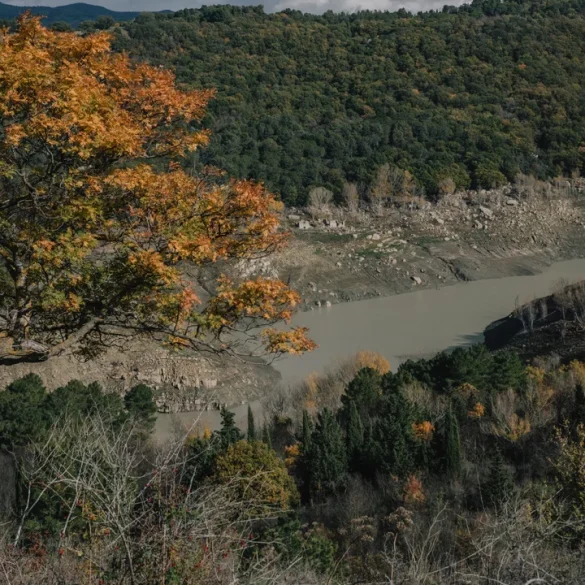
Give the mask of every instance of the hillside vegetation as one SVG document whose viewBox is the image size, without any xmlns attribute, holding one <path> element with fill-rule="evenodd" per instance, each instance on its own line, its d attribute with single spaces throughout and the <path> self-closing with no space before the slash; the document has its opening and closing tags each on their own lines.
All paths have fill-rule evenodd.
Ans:
<svg viewBox="0 0 585 585">
<path fill-rule="evenodd" d="M 354 584 L 439 585 L 559 583 L 581 585 L 585 561 L 583 552 L 584 522 L 585 363 L 575 361 L 563 367 L 551 360 L 527 367 L 512 353 L 490 354 L 482 345 L 403 364 L 394 374 L 382 357 L 367 351 L 325 376 L 313 375 L 298 387 L 273 399 L 263 428 L 249 410 L 247 435 L 234 426 L 234 414 L 222 409 L 222 427 L 214 432 L 187 430 L 166 446 L 155 446 L 149 439 L 154 409 L 150 387 L 136 386 L 122 399 L 74 381 L 48 395 L 39 377 L 27 375 L 0 392 L 0 453 L 5 461 L 0 490 L 12 513 L 0 539 L 0 565 L 10 585 L 85 583 L 93 585 L 232 584 L 347 585 Z"/>
<path fill-rule="evenodd" d="M 311 15 L 289 10 L 266 15 L 260 7 L 213 6 L 167 14 L 144 14 L 118 28 L 116 47 L 138 58 L 175 68 L 180 81 L 198 88 L 217 88 L 207 121 L 214 134 L 200 161 L 214 164 L 237 176 L 262 179 L 289 204 L 304 203 L 310 187 L 325 186 L 339 196 L 345 181 L 360 183 L 364 193 L 379 167 L 387 163 L 411 174 L 430 197 L 438 194 L 449 177 L 458 187 L 493 187 L 515 177 L 520 172 L 542 178 L 581 172 L 585 147 L 585 100 L 582 89 L 585 79 L 585 1 L 575 0 L 562 2 L 508 1 L 476 1 L 468 6 L 412 15 L 404 11 Z"/>
</svg>

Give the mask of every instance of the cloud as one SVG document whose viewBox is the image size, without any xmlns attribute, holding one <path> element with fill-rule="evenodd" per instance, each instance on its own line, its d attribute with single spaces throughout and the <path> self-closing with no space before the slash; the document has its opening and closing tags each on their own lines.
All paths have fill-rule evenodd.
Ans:
<svg viewBox="0 0 585 585">
<path fill-rule="evenodd" d="M 289 8 L 311 13 L 320 14 L 328 10 L 336 12 L 353 12 L 357 10 L 382 10 L 395 11 L 402 8 L 412 12 L 441 9 L 446 3 L 453 5 L 462 4 L 463 0 L 456 0 L 450 3 L 443 0 L 266 0 L 264 4 L 266 12 L 280 11 Z M 85 0 L 89 3 L 101 5 L 111 10 L 124 11 L 143 11 L 178 10 L 184 8 L 197 8 L 204 4 L 210 5 L 224 3 L 239 5 L 260 4 L 260 1 L 232 0 L 226 3 L 219 0 L 100 0 L 93 1 Z M 71 3 L 75 0 L 1 0 L 5 3 L 20 6 L 34 5 L 51 6 L 59 6 Z"/>
</svg>

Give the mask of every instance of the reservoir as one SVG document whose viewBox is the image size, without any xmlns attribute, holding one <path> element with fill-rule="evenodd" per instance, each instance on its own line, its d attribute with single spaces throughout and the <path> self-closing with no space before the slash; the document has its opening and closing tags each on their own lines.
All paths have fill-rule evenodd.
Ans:
<svg viewBox="0 0 585 585">
<path fill-rule="evenodd" d="M 493 321 L 503 317 L 513 311 L 516 305 L 552 293 L 562 282 L 569 283 L 585 279 L 585 258 L 552 264 L 540 274 L 465 282 L 438 289 L 420 290 L 393 296 L 335 305 L 297 314 L 293 321 L 293 325 L 309 327 L 311 337 L 320 347 L 313 352 L 302 356 L 289 356 L 273 363 L 274 367 L 282 374 L 283 384 L 290 384 L 300 380 L 312 372 L 321 372 L 329 366 L 362 350 L 377 351 L 389 360 L 393 370 L 405 359 L 430 356 L 442 350 L 482 342 L 484 328 Z M 177 419 L 185 426 L 197 419 L 200 425 L 217 428 L 219 421 L 219 411 L 207 411 L 172 415 L 159 415 L 156 430 L 158 437 L 168 436 Z M 237 422 L 242 428 L 246 427 L 247 404 L 233 406 Z M 258 401 L 252 404 L 257 420 L 261 421 L 261 405 Z"/>
</svg>

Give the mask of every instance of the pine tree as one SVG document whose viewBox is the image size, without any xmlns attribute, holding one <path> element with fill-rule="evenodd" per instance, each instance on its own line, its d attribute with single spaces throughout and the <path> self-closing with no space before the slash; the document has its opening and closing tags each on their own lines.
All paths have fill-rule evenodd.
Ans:
<svg viewBox="0 0 585 585">
<path fill-rule="evenodd" d="M 364 438 L 363 433 L 363 426 L 357 409 L 355 403 L 351 401 L 348 407 L 348 411 L 346 423 L 346 448 L 348 464 L 351 471 L 357 471 L 359 468 L 359 460 Z"/>
<path fill-rule="evenodd" d="M 461 468 L 461 447 L 460 442 L 459 427 L 457 419 L 451 408 L 449 408 L 446 413 L 444 423 L 444 445 L 445 451 L 444 466 L 447 473 L 455 479 L 459 476 Z"/>
<path fill-rule="evenodd" d="M 153 393 L 151 388 L 144 384 L 140 384 L 133 387 L 124 397 L 124 404 L 128 413 L 143 421 L 148 428 L 153 428 L 156 418 L 156 406 L 153 397 Z"/>
<path fill-rule="evenodd" d="M 374 415 L 381 397 L 381 384 L 382 378 L 378 372 L 371 368 L 362 368 L 356 375 L 350 383 L 341 399 L 343 405 L 341 415 L 343 420 L 347 420 L 349 404 L 353 402 L 358 412 L 362 418 L 368 415 Z"/>
<path fill-rule="evenodd" d="M 249 442 L 254 442 L 256 439 L 255 422 L 253 412 L 250 405 L 248 405 L 248 434 L 247 432 Z"/>
<path fill-rule="evenodd" d="M 312 497 L 321 497 L 333 493 L 345 483 L 346 461 L 346 450 L 342 431 L 334 415 L 329 409 L 325 408 L 318 418 L 318 423 L 312 436 L 310 450 L 308 454 L 308 467 L 309 489 Z"/>
<path fill-rule="evenodd" d="M 513 479 L 509 469 L 500 450 L 497 449 L 490 464 L 489 475 L 484 487 L 484 493 L 485 499 L 489 505 L 496 507 L 500 506 L 505 500 L 509 498 L 513 491 L 514 487 Z"/>
<path fill-rule="evenodd" d="M 237 427 L 235 423 L 235 414 L 224 407 L 222 407 L 220 412 L 221 420 L 221 428 L 217 434 L 219 438 L 219 445 L 221 450 L 225 450 L 228 446 L 237 442 L 243 439 L 243 435 Z"/>
<path fill-rule="evenodd" d="M 413 470 L 414 458 L 417 448 L 413 435 L 412 426 L 414 421 L 412 405 L 404 397 L 399 389 L 389 389 L 385 394 L 380 404 L 377 418 L 373 422 L 373 427 L 372 431 L 374 452 L 376 456 L 376 466 L 380 471 L 401 477 L 405 476 Z"/>
<path fill-rule="evenodd" d="M 47 408 L 47 393 L 42 381 L 38 375 L 34 374 L 27 375 L 11 383 L 5 390 L 0 392 L 0 445 L 21 446 L 28 444 L 29 442 L 42 439 L 50 425 L 51 421 L 50 413 Z"/>
</svg>

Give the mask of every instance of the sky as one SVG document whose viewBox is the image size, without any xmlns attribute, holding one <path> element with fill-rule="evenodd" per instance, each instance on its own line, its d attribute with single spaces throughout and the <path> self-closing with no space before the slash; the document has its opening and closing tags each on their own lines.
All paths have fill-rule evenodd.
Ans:
<svg viewBox="0 0 585 585">
<path fill-rule="evenodd" d="M 215 0 L 0 0 L 4 3 L 19 6 L 41 5 L 46 6 L 58 6 L 72 3 L 76 1 L 84 1 L 89 4 L 101 5 L 112 10 L 123 11 L 141 11 L 178 10 L 184 8 L 196 8 L 204 4 L 209 5 L 223 3 L 242 5 L 250 4 L 254 5 L 263 4 L 266 12 L 280 11 L 289 8 L 318 14 L 330 10 L 337 12 L 351 12 L 362 9 L 395 11 L 401 8 L 414 12 L 422 10 L 441 9 L 444 4 L 454 5 L 463 4 L 463 0 L 319 0 L 233 0 L 229 1 Z"/>
</svg>

